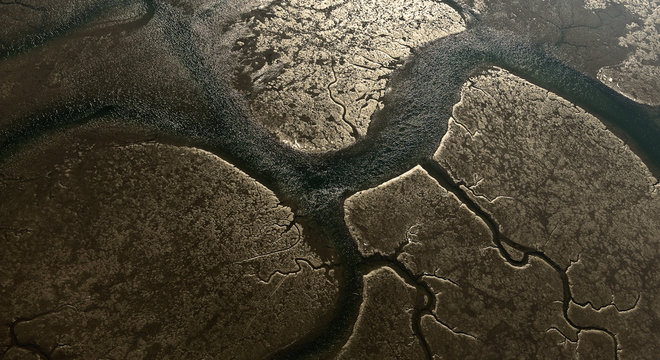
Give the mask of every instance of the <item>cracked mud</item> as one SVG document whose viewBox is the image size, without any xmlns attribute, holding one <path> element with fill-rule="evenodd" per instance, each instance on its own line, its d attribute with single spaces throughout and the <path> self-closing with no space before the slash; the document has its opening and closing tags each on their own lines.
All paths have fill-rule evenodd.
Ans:
<svg viewBox="0 0 660 360">
<path fill-rule="evenodd" d="M 660 88 L 658 84 L 658 0 L 573 0 L 514 2 L 479 0 L 393 2 L 278 0 L 222 1 L 200 0 L 124 0 L 103 2 L 0 1 L 0 145 L 0 359 L 567 359 L 656 359 L 660 349 L 660 182 Z"/>
</svg>

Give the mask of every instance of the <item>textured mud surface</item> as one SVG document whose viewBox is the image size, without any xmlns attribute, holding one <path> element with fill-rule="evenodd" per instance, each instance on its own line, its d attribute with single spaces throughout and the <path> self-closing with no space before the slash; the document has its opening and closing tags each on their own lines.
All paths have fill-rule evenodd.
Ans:
<svg viewBox="0 0 660 360">
<path fill-rule="evenodd" d="M 365 135 L 373 113 L 380 108 L 390 75 L 415 49 L 434 40 L 465 29 L 463 21 L 458 13 L 446 4 L 429 0 L 417 1 L 390 1 L 386 6 L 376 1 L 274 1 L 241 15 L 240 20 L 229 22 L 221 29 L 216 25 L 226 12 L 221 6 L 210 9 L 203 14 L 197 29 L 207 43 L 203 53 L 206 58 L 215 59 L 218 73 L 233 83 L 248 99 L 251 115 L 289 145 L 308 151 L 332 150 L 346 147 Z M 223 46 L 228 50 L 226 54 L 217 54 Z M 221 64 L 223 60 L 234 65 Z"/>
<path fill-rule="evenodd" d="M 468 195 L 492 216 L 503 236 L 531 251 L 541 251 L 565 270 L 571 291 L 571 314 L 582 319 L 576 323 L 593 325 L 600 324 L 610 328 L 616 324 L 628 323 L 623 332 L 617 332 L 620 351 L 634 358 L 641 358 L 657 349 L 657 329 L 660 319 L 657 304 L 660 275 L 657 270 L 660 241 L 660 185 L 636 155 L 619 139 L 607 131 L 597 119 L 555 95 L 500 70 L 492 70 L 464 86 L 462 101 L 454 109 L 447 133 L 435 157 Z M 579 311 L 592 312 L 589 316 Z"/>
<path fill-rule="evenodd" d="M 62 3 L 0 1 L 0 120 L 0 348 L 0 359 L 107 359 L 134 358 L 267 359 L 655 359 L 660 351 L 660 184 L 660 88 L 658 84 L 658 1 L 580 0 L 506 2 L 485 0 L 381 2 L 363 0 L 127 1 L 73 1 Z"/>
<path fill-rule="evenodd" d="M 13 344 L 8 353 L 36 347 L 48 358 L 215 358 L 259 358 L 309 333 L 317 320 L 328 316 L 337 295 L 336 277 L 304 241 L 304 228 L 296 223 L 289 208 L 281 205 L 273 193 L 215 155 L 192 148 L 158 144 L 125 128 L 86 128 L 49 138 L 48 142 L 28 149 L 5 166 L 1 185 L 5 201 L 1 215 L 3 222 L 2 285 L 0 321 L 10 326 Z"/>
<path fill-rule="evenodd" d="M 660 44 L 659 40 L 660 2 L 656 0 L 615 0 L 611 1 L 595 0 L 561 0 L 548 2 L 540 0 L 507 2 L 486 0 L 458 0 L 474 9 L 473 14 L 487 24 L 496 28 L 511 30 L 549 49 L 566 61 L 579 69 L 597 77 L 607 85 L 638 101 L 659 106 L 660 76 Z"/>
<path fill-rule="evenodd" d="M 416 282 L 418 287 L 428 292 L 425 309 L 418 318 L 421 337 L 427 341 L 429 352 L 451 358 L 479 359 L 524 358 L 612 358 L 614 354 L 614 343 L 607 333 L 599 332 L 596 337 L 605 337 L 601 345 L 579 352 L 582 340 L 578 335 L 582 330 L 572 325 L 563 316 L 562 307 L 564 294 L 562 280 L 551 265 L 538 258 L 532 258 L 524 264 L 508 264 L 493 241 L 493 236 L 486 223 L 421 168 L 417 167 L 409 172 L 381 186 L 361 192 L 346 201 L 346 215 L 347 223 L 362 253 L 368 256 L 375 252 L 386 255 L 402 265 Z M 382 220 L 381 227 L 375 227 L 369 221 L 375 218 Z"/>
</svg>

